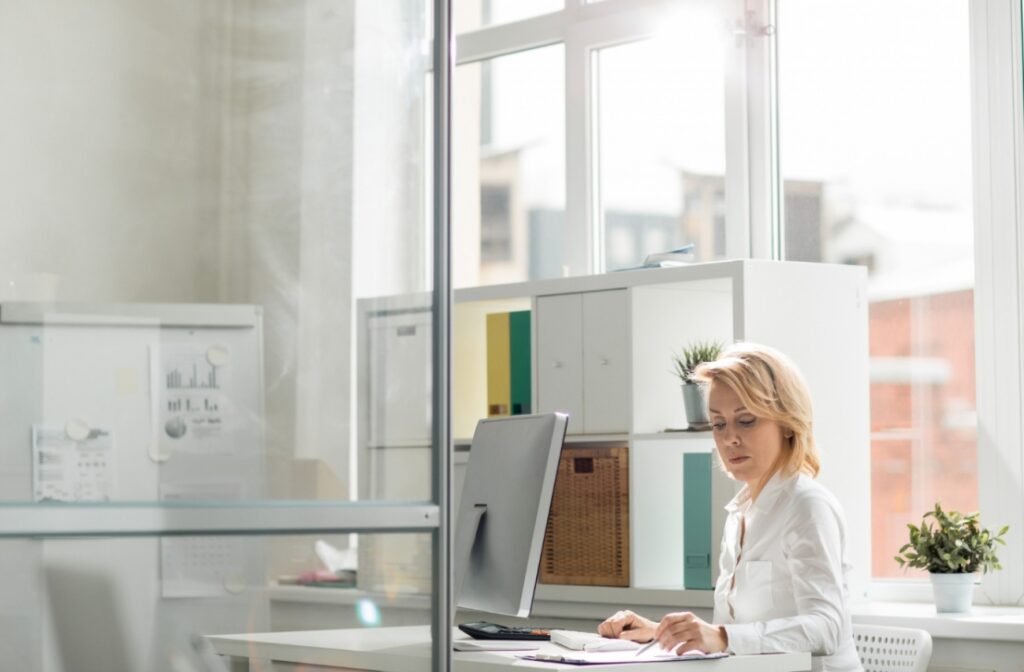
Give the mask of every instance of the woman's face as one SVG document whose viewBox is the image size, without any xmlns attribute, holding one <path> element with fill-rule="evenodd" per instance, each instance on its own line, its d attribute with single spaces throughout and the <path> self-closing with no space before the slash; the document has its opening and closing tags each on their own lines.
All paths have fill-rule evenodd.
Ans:
<svg viewBox="0 0 1024 672">
<path fill-rule="evenodd" d="M 785 439 L 783 428 L 774 421 L 758 417 L 746 409 L 736 392 L 727 384 L 711 381 L 708 396 L 709 414 L 716 446 L 725 469 L 736 479 L 744 482 L 753 487 L 774 468 L 783 449 Z"/>
</svg>

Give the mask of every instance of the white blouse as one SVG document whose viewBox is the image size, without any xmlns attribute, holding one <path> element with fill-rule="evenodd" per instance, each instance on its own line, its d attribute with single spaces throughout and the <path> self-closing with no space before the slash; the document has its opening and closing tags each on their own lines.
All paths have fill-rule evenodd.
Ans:
<svg viewBox="0 0 1024 672">
<path fill-rule="evenodd" d="M 752 504 L 747 486 L 729 503 L 720 556 L 720 574 L 715 590 L 714 623 L 725 626 L 730 653 L 749 654 L 803 651 L 812 652 L 812 670 L 851 672 L 863 670 L 853 643 L 846 578 L 851 566 L 845 561 L 846 533 L 845 518 L 837 499 L 825 488 L 804 474 L 788 477 L 775 474 Z"/>
</svg>

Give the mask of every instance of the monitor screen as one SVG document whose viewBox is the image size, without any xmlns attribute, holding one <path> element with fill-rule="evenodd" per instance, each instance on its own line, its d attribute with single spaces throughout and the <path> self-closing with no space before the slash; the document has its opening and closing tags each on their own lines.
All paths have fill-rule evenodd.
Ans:
<svg viewBox="0 0 1024 672">
<path fill-rule="evenodd" d="M 539 415 L 514 416 L 481 420 L 474 433 L 455 528 L 454 552 L 456 604 L 461 607 L 497 614 L 524 617 L 530 614 L 537 580 L 544 537 L 568 416 L 561 412 Z"/>
</svg>

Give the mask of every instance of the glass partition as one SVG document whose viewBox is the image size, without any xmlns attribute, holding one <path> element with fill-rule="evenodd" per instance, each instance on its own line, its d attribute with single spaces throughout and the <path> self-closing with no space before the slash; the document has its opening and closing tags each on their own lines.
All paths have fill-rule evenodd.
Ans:
<svg viewBox="0 0 1024 672">
<path fill-rule="evenodd" d="M 439 333 L 434 276 L 434 228 L 429 161 L 448 152 L 427 122 L 448 114 L 429 114 L 434 15 L 448 16 L 447 1 L 313 0 L 262 4 L 224 0 L 157 0 L 84 6 L 0 0 L 0 233 L 0 542 L 6 575 L 0 620 L 18 625 L 0 634 L 0 656 L 29 672 L 88 669 L 70 660 L 95 660 L 105 670 L 221 669 L 205 635 L 278 630 L 300 621 L 301 605 L 320 605 L 328 592 L 338 604 L 377 604 L 396 594 L 416 597 L 413 621 L 428 626 L 434 617 L 435 543 L 443 520 L 435 441 L 435 341 Z M 277 615 L 280 591 L 287 591 L 288 619 Z M 329 621 L 336 627 L 371 627 L 369 621 Z M 87 657 L 128 641 L 113 657 Z M 416 459 L 391 459 L 393 449 L 413 451 Z M 109 614 L 106 624 L 88 614 Z"/>
</svg>

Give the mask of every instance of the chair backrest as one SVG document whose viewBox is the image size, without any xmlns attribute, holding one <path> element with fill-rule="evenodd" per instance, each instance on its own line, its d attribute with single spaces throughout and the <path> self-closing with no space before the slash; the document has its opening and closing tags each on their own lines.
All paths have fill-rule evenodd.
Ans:
<svg viewBox="0 0 1024 672">
<path fill-rule="evenodd" d="M 932 643 L 930 634 L 925 630 L 910 628 L 862 625 L 854 624 L 853 631 L 855 646 L 865 672 L 926 672 L 931 655 Z"/>
</svg>

